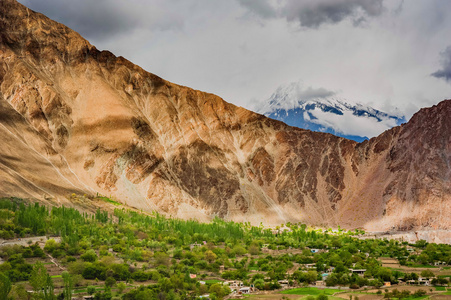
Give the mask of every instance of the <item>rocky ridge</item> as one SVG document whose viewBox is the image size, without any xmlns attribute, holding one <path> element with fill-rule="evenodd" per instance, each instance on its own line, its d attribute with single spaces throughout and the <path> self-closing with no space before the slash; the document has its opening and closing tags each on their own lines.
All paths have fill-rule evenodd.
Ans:
<svg viewBox="0 0 451 300">
<path fill-rule="evenodd" d="M 0 130 L 2 138 L 0 149 L 0 195 L 36 198 L 45 201 L 69 203 L 68 194 L 102 194 L 109 195 L 129 206 L 148 211 L 155 210 L 177 217 L 205 220 L 215 216 L 238 221 L 272 224 L 301 221 L 326 226 L 362 227 L 381 230 L 387 228 L 409 229 L 421 227 L 451 229 L 451 170 L 450 166 L 451 150 L 451 101 L 443 101 L 439 105 L 419 111 L 408 123 L 385 132 L 377 137 L 359 144 L 333 135 L 295 128 L 228 103 L 217 96 L 170 83 L 107 51 L 99 51 L 76 32 L 12 0 L 3 0 L 0 9 Z"/>
</svg>

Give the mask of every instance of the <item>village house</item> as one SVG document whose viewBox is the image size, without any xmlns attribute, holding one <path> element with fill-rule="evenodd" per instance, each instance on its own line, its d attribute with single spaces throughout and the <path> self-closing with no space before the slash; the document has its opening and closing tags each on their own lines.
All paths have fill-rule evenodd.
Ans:
<svg viewBox="0 0 451 300">
<path fill-rule="evenodd" d="M 243 287 L 243 282 L 241 281 L 234 280 L 232 281 L 226 281 L 222 284 L 227 285 L 231 288 L 236 287 L 234 288 Z"/>
<path fill-rule="evenodd" d="M 203 245 L 201 244 L 200 244 L 196 242 L 197 243 L 190 244 L 190 250 L 192 250 L 197 247 L 201 247 Z"/>
<path fill-rule="evenodd" d="M 251 294 L 249 293 L 253 292 L 253 288 L 251 287 L 243 287 L 239 289 L 239 292 L 242 294 Z"/>
<path fill-rule="evenodd" d="M 323 280 L 319 281 L 317 281 L 313 284 L 316 286 L 326 286 L 326 282 Z"/>
<path fill-rule="evenodd" d="M 316 269 L 316 264 L 314 263 L 310 263 L 312 264 L 304 264 L 304 267 L 307 269 Z"/>
<path fill-rule="evenodd" d="M 363 276 L 366 271 L 366 269 L 350 269 L 351 273 L 354 274 L 358 274 L 359 276 Z"/>
<path fill-rule="evenodd" d="M 419 277 L 418 282 L 418 284 L 426 286 L 430 286 L 431 284 L 431 280 L 427 278 Z"/>
<path fill-rule="evenodd" d="M 289 287 L 289 281 L 287 280 L 279 280 L 278 283 L 282 286 L 280 287 L 285 288 Z"/>
</svg>

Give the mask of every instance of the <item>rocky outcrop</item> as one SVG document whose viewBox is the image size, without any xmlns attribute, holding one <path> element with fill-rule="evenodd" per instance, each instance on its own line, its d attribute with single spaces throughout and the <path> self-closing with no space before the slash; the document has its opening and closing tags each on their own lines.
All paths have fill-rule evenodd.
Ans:
<svg viewBox="0 0 451 300">
<path fill-rule="evenodd" d="M 66 202 L 70 193 L 109 195 L 129 206 L 149 211 L 156 210 L 173 216 L 206 220 L 214 216 L 240 221 L 271 224 L 299 221 L 330 226 L 340 224 L 345 227 L 388 228 L 393 226 L 407 229 L 424 226 L 451 229 L 450 212 L 450 120 L 451 101 L 445 101 L 432 108 L 420 110 L 408 124 L 397 127 L 361 144 L 328 134 L 294 128 L 226 102 L 217 96 L 170 83 L 107 51 L 99 51 L 75 32 L 12 0 L 3 0 L 0 9 L 0 128 L 3 143 L 0 147 L 0 195 L 29 197 Z"/>
</svg>

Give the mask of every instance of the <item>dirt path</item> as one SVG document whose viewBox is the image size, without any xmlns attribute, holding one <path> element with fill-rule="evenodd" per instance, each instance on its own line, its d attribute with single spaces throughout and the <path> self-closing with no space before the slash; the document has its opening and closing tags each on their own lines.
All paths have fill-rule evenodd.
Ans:
<svg viewBox="0 0 451 300">
<path fill-rule="evenodd" d="M 58 263 L 50 254 L 47 254 L 47 255 L 50 259 L 51 262 L 60 269 L 60 270 L 65 271 L 65 268 L 64 268 L 60 265 Z"/>
<path fill-rule="evenodd" d="M 0 247 L 8 246 L 9 245 L 13 245 L 28 246 L 37 242 L 41 247 L 42 248 L 44 247 L 45 243 L 49 240 L 46 236 L 39 236 L 35 237 L 21 238 L 9 240 L 0 239 Z M 57 243 L 61 243 L 61 237 L 52 237 L 49 239 L 54 239 Z"/>
</svg>

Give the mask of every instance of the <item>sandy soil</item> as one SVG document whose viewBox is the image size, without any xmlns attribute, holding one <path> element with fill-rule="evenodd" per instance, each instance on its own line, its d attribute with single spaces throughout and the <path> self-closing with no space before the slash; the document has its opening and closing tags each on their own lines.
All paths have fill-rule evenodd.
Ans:
<svg viewBox="0 0 451 300">
<path fill-rule="evenodd" d="M 451 300 L 451 295 L 435 295 L 433 296 L 429 297 L 434 300 Z"/>
<path fill-rule="evenodd" d="M 335 296 L 337 297 L 345 299 L 349 299 L 352 294 L 353 299 L 356 296 L 360 297 L 359 298 L 359 300 L 376 300 L 383 299 L 383 295 L 367 294 L 348 293 L 342 293 Z"/>
</svg>

